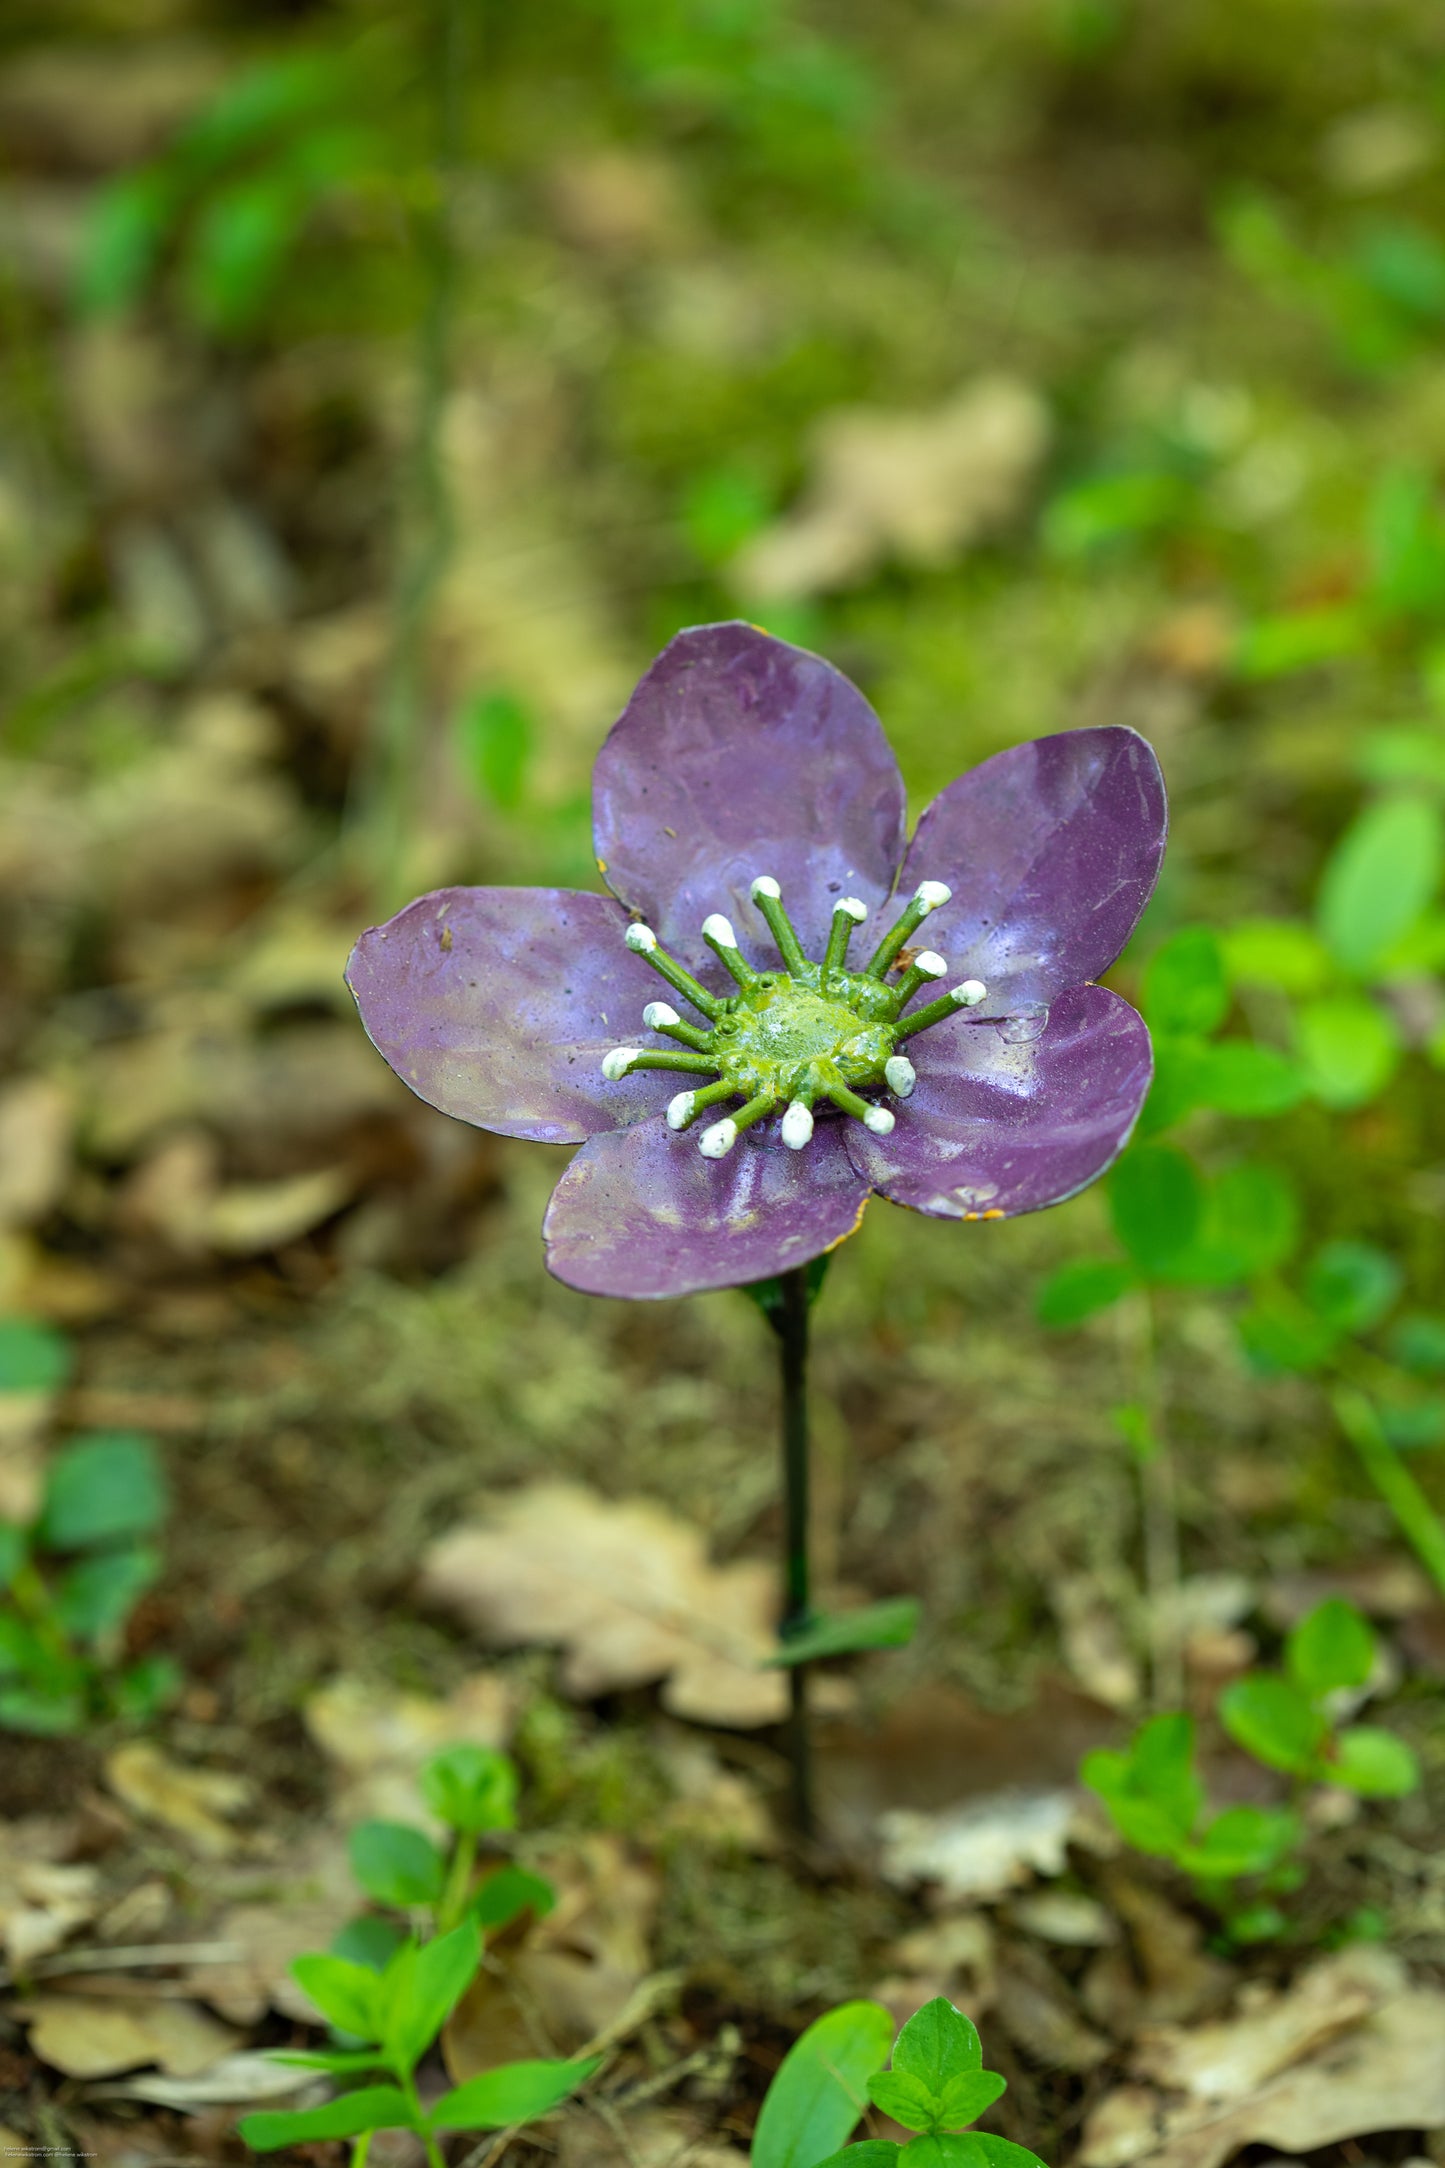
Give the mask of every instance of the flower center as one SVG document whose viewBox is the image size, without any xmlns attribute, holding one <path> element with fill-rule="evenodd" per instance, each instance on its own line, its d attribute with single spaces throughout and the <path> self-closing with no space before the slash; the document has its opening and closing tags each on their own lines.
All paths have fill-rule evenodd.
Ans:
<svg viewBox="0 0 1445 2168">
<path fill-rule="evenodd" d="M 847 968 L 847 952 L 853 929 L 867 917 L 866 905 L 851 897 L 835 905 L 826 953 L 819 962 L 806 957 L 771 876 L 759 875 L 750 886 L 753 899 L 773 934 L 784 968 L 759 972 L 741 953 L 730 921 L 715 913 L 703 925 L 702 934 L 739 989 L 725 998 L 710 993 L 659 946 L 649 926 L 631 923 L 625 938 L 706 1021 L 706 1030 L 684 1022 L 670 1003 L 649 1002 L 642 1021 L 675 1043 L 665 1051 L 615 1047 L 602 1062 L 603 1075 L 614 1082 L 640 1068 L 668 1069 L 696 1075 L 700 1083 L 675 1095 L 666 1112 L 670 1127 L 685 1130 L 708 1108 L 739 1100 L 737 1110 L 711 1123 L 700 1135 L 700 1149 L 709 1159 L 725 1157 L 745 1128 L 780 1110 L 783 1142 L 800 1150 L 814 1133 L 814 1107 L 828 1104 L 884 1136 L 896 1125 L 892 1110 L 862 1095 L 885 1090 L 901 1101 L 913 1092 L 916 1071 L 899 1047 L 909 1036 L 985 999 L 983 983 L 969 979 L 919 1008 L 907 1007 L 922 986 L 947 974 L 947 962 L 931 950 L 907 951 L 910 934 L 951 895 L 943 883 L 923 882 L 861 972 Z"/>
</svg>

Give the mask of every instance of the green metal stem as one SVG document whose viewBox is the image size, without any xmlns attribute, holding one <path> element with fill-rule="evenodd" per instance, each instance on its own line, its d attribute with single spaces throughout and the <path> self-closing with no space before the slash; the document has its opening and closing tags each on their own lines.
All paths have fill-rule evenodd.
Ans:
<svg viewBox="0 0 1445 2168">
<path fill-rule="evenodd" d="M 799 1267 L 780 1275 L 781 1307 L 777 1322 L 781 1368 L 781 1429 L 784 1484 L 784 1604 L 779 1637 L 786 1642 L 807 1630 L 812 1618 L 809 1553 L 809 1449 L 806 1386 L 810 1302 L 807 1267 Z M 815 1829 L 811 1730 L 809 1718 L 809 1664 L 789 1666 L 790 1707 L 785 1738 L 791 1774 L 792 1817 L 799 1836 L 812 1837 Z"/>
</svg>

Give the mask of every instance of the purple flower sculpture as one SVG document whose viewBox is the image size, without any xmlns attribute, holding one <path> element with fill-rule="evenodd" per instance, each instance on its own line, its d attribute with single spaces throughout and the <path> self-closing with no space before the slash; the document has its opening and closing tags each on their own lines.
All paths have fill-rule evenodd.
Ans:
<svg viewBox="0 0 1445 2168">
<path fill-rule="evenodd" d="M 650 1299 L 768 1279 L 814 1259 L 856 1230 L 871 1192 L 936 1217 L 992 1220 L 1060 1203 L 1102 1173 L 1125 1145 L 1152 1077 L 1147 1027 L 1125 1000 L 1093 983 L 1123 949 L 1156 882 L 1168 822 L 1160 768 L 1146 740 L 1121 726 L 1072 730 L 1007 749 L 956 780 L 930 804 L 907 848 L 903 780 L 875 713 L 849 681 L 823 660 L 740 622 L 681 632 L 644 676 L 598 755 L 594 790 L 595 852 L 612 894 L 460 886 L 431 893 L 359 939 L 347 975 L 371 1040 L 414 1092 L 446 1113 L 501 1134 L 581 1147 L 557 1183 L 542 1229 L 551 1272 L 585 1292 Z M 881 914 L 864 962 L 850 961 L 850 944 Z"/>
</svg>

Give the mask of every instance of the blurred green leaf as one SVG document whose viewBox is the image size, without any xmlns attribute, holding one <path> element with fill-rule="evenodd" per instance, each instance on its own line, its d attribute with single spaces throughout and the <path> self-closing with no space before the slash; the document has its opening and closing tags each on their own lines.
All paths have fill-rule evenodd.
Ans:
<svg viewBox="0 0 1445 2168">
<path fill-rule="evenodd" d="M 1307 1083 L 1297 1064 L 1273 1048 L 1232 1038 L 1196 1047 L 1190 1068 L 1193 1103 L 1240 1118 L 1269 1117 L 1288 1111 L 1306 1095 Z"/>
<path fill-rule="evenodd" d="M 1237 1320 L 1241 1339 L 1255 1371 L 1262 1375 L 1309 1371 L 1319 1367 L 1333 1352 L 1337 1338 L 1334 1328 L 1303 1305 L 1277 1289 L 1264 1294 Z"/>
<path fill-rule="evenodd" d="M 1101 1797 L 1125 1840 L 1153 1856 L 1175 1858 L 1189 1841 L 1203 1806 L 1203 1791 L 1194 1766 L 1195 1729 L 1191 1717 L 1181 1712 L 1167 1712 L 1149 1720 L 1137 1730 L 1126 1753 L 1098 1749 L 1085 1756 L 1080 1769 L 1081 1780 Z"/>
<path fill-rule="evenodd" d="M 254 2151 L 263 2152 L 289 2146 L 357 2136 L 372 2129 L 414 2128 L 413 2110 L 405 2094 L 391 2085 L 353 2090 L 315 2108 L 292 2111 L 260 2111 L 243 2116 L 237 2127 L 244 2143 Z"/>
<path fill-rule="evenodd" d="M 695 478 L 688 488 L 683 502 L 682 523 L 690 545 L 705 565 L 723 565 L 769 522 L 774 508 L 772 495 L 755 474 L 732 466 L 716 468 Z"/>
<path fill-rule="evenodd" d="M 556 2108 L 601 2065 L 601 2055 L 578 2060 L 535 2060 L 502 2064 L 443 2094 L 431 2112 L 433 2127 L 440 2131 L 502 2129 L 526 2123 Z"/>
<path fill-rule="evenodd" d="M 1141 1005 L 1152 1029 L 1172 1034 L 1207 1036 L 1219 1027 L 1228 1011 L 1230 995 L 1222 951 L 1216 935 L 1204 926 L 1182 928 L 1155 951 L 1144 971 Z"/>
<path fill-rule="evenodd" d="M 503 688 L 494 688 L 474 697 L 461 712 L 458 729 L 464 767 L 485 798 L 501 812 L 514 813 L 523 805 L 536 743 L 536 726 L 530 710 L 518 696 Z"/>
<path fill-rule="evenodd" d="M 1339 1689 L 1362 1686 L 1369 1677 L 1375 1661 L 1376 1639 L 1370 1626 L 1353 1605 L 1341 1598 L 1330 1598 L 1317 1605 L 1290 1633 L 1285 1650 L 1287 1668 L 1295 1684 L 1307 1695 L 1316 1700 Z"/>
<path fill-rule="evenodd" d="M 1379 476 L 1371 495 L 1368 518 L 1371 596 L 1377 607 L 1393 615 L 1427 617 L 1437 613 L 1445 599 L 1445 543 L 1432 476 L 1422 467 L 1412 465 L 1389 468 Z"/>
<path fill-rule="evenodd" d="M 1146 1143 L 1126 1152 L 1109 1177 L 1109 1197 L 1116 1233 L 1141 1272 L 1148 1278 L 1159 1278 L 1191 1246 L 1198 1229 L 1202 1206 L 1202 1189 L 1192 1164 L 1177 1148 Z"/>
<path fill-rule="evenodd" d="M 470 1912 L 484 1932 L 499 1930 L 526 1910 L 531 1910 L 539 1920 L 556 1908 L 556 1893 L 552 1885 L 542 1877 L 513 1865 L 506 1865 L 487 1877 L 471 1899 Z"/>
<path fill-rule="evenodd" d="M 1418 1788 L 1421 1780 L 1418 1762 L 1406 1743 L 1384 1729 L 1373 1726 L 1352 1726 L 1341 1732 L 1335 1744 L 1334 1754 L 1326 1760 L 1320 1773 L 1331 1781 L 1365 1797 L 1402 1797 Z"/>
<path fill-rule="evenodd" d="M 86 314 L 107 315 L 131 309 L 140 301 L 156 273 L 166 241 L 179 211 L 173 183 L 166 171 L 152 167 L 129 173 L 101 188 L 94 200 L 84 233 L 77 286 L 78 307 Z"/>
<path fill-rule="evenodd" d="M 436 1904 L 441 1895 L 446 1875 L 446 1863 L 429 1839 L 414 1827 L 383 1820 L 369 1820 L 356 1825 L 349 1834 L 348 1849 L 352 1872 L 362 1889 L 379 1904 L 399 1909 Z"/>
<path fill-rule="evenodd" d="M 346 1924 L 331 1941 L 329 1954 L 355 1966 L 361 1966 L 380 1975 L 408 1938 L 406 1931 L 394 1921 L 368 1914 L 359 1916 Z"/>
<path fill-rule="evenodd" d="M 1377 1409 L 1380 1426 L 1389 1444 L 1401 1452 L 1419 1451 L 1445 1444 L 1445 1396 L 1435 1395 L 1415 1402 L 1382 1402 Z"/>
<path fill-rule="evenodd" d="M 280 271 L 304 224 L 304 205 L 289 175 L 265 174 L 236 183 L 209 198 L 196 216 L 184 258 L 183 293 L 190 312 L 201 327 L 224 335 L 247 331 L 258 322 L 276 286 Z"/>
<path fill-rule="evenodd" d="M 158 1552 L 148 1547 L 127 1547 L 82 1560 L 62 1575 L 56 1585 L 54 1604 L 56 1620 L 71 1639 L 96 1642 L 119 1633 L 139 1599 L 158 1579 L 162 1563 Z"/>
<path fill-rule="evenodd" d="M 1226 971 L 1232 983 L 1268 987 L 1290 995 L 1303 996 L 1317 992 L 1328 982 L 1332 969 L 1330 955 L 1313 927 L 1300 920 L 1257 918 L 1241 920 L 1226 928 L 1219 938 Z"/>
<path fill-rule="evenodd" d="M 1054 496 L 1043 517 L 1043 538 L 1047 549 L 1064 560 L 1075 560 L 1166 530 L 1181 521 L 1197 502 L 1197 489 L 1181 474 L 1157 469 L 1110 474 L 1078 482 Z"/>
<path fill-rule="evenodd" d="M 0 1729 L 41 1737 L 66 1736 L 83 1730 L 89 1714 L 84 1694 L 78 1684 L 49 1684 L 28 1680 L 21 1684 L 8 1684 L 0 1689 Z"/>
<path fill-rule="evenodd" d="M 1366 1104 L 1383 1090 L 1395 1072 L 1402 1050 L 1399 1032 L 1390 1014 L 1363 995 L 1328 996 L 1302 1005 L 1296 1017 L 1297 1052 L 1311 1091 L 1325 1106 L 1346 1111 Z"/>
<path fill-rule="evenodd" d="M 423 1766 L 419 1780 L 422 1796 L 430 1812 L 454 1830 L 471 1835 L 515 1826 L 518 1775 L 513 1761 L 500 1751 L 462 1742 L 441 1751 Z"/>
<path fill-rule="evenodd" d="M 1325 1245 L 1312 1258 L 1305 1274 L 1304 1292 L 1318 1314 L 1340 1330 L 1353 1333 L 1366 1332 L 1383 1319 L 1398 1298 L 1403 1282 L 1403 1271 L 1389 1255 L 1371 1244 L 1343 1239 Z"/>
<path fill-rule="evenodd" d="M 0 1317 L 0 1393 L 47 1393 L 59 1389 L 70 1375 L 73 1356 L 65 1336 L 48 1326 L 24 1317 Z"/>
<path fill-rule="evenodd" d="M 1228 1880 L 1267 1873 L 1297 1845 L 1301 1832 L 1298 1817 L 1284 1810 L 1239 1806 L 1221 1811 L 1208 1825 L 1200 1839 L 1181 1857 L 1180 1863 L 1186 1872 L 1205 1880 Z"/>
<path fill-rule="evenodd" d="M 1342 965 L 1354 973 L 1365 973 L 1412 924 L 1432 898 L 1440 876 L 1445 830 L 1439 807 L 1420 796 L 1386 797 L 1365 808 L 1341 837 L 1325 866 L 1316 903 L 1321 935 Z"/>
<path fill-rule="evenodd" d="M 1233 1681 L 1219 1698 L 1219 1718 L 1233 1740 L 1267 1766 L 1300 1776 L 1312 1776 L 1329 1729 L 1327 1721 L 1293 1683 L 1273 1672 L 1255 1672 Z"/>
<path fill-rule="evenodd" d="M 1358 748 L 1357 761 L 1362 776 L 1377 786 L 1423 786 L 1445 792 L 1445 735 L 1437 729 L 1382 729 L 1366 735 Z"/>
<path fill-rule="evenodd" d="M 1119 1300 L 1135 1282 L 1131 1266 L 1113 1259 L 1074 1259 L 1056 1268 L 1043 1283 L 1037 1296 L 1036 1313 L 1041 1324 L 1058 1330 L 1076 1326 Z"/>
<path fill-rule="evenodd" d="M 916 1632 L 920 1609 L 917 1599 L 904 1597 L 884 1600 L 846 1613 L 816 1615 L 804 1632 L 788 1638 L 767 1661 L 781 1667 L 855 1653 L 908 1645 Z"/>
<path fill-rule="evenodd" d="M 7 1590 L 15 1576 L 26 1560 L 28 1553 L 25 1531 L 16 1524 L 0 1520 L 0 1592 Z"/>
<path fill-rule="evenodd" d="M 1298 1239 L 1298 1206 L 1292 1186 L 1274 1167 L 1244 1161 L 1222 1173 L 1206 1187 L 1202 1220 L 1196 1240 L 1169 1268 L 1169 1280 L 1188 1284 L 1227 1287 L 1275 1268 L 1291 1255 Z"/>
<path fill-rule="evenodd" d="M 1410 1313 L 1398 1319 L 1391 1328 L 1387 1343 L 1391 1359 L 1413 1374 L 1430 1377 L 1445 1377 L 1445 1316 L 1423 1313 Z"/>
<path fill-rule="evenodd" d="M 1250 680 L 1269 680 L 1312 669 L 1358 653 L 1369 644 L 1369 628 L 1358 606 L 1339 604 L 1260 618 L 1242 628 L 1236 640 L 1233 662 L 1237 675 Z"/>
<path fill-rule="evenodd" d="M 293 1978 L 330 2023 L 342 2031 L 367 2042 L 379 2039 L 379 1979 L 370 1967 L 337 1956 L 310 1952 L 296 1959 L 289 1968 Z"/>
<path fill-rule="evenodd" d="M 153 1441 L 138 1433 L 116 1431 L 91 1434 L 73 1440 L 56 1455 L 49 1469 L 40 1523 L 41 1538 L 47 1547 L 58 1550 L 87 1549 L 153 1533 L 164 1521 L 168 1508 L 168 1492 Z"/>
</svg>

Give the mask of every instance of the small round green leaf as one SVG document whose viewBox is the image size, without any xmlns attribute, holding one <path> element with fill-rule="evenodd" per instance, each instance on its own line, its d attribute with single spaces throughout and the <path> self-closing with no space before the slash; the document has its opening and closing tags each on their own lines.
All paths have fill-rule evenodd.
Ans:
<svg viewBox="0 0 1445 2168">
<path fill-rule="evenodd" d="M 1083 1258 L 1069 1261 L 1056 1269 L 1041 1286 L 1035 1311 L 1041 1323 L 1056 1330 L 1076 1327 L 1120 1299 L 1135 1282 L 1130 1266 L 1119 1260 Z"/>
<path fill-rule="evenodd" d="M 424 1802 L 434 1815 L 459 1833 L 470 1834 L 516 1826 L 517 1769 L 508 1756 L 500 1751 L 464 1742 L 442 1750 L 423 1767 L 419 1781 Z"/>
<path fill-rule="evenodd" d="M 1305 1277 L 1305 1293 L 1316 1312 L 1339 1330 L 1356 1333 L 1367 1331 L 1380 1322 L 1397 1300 L 1404 1279 L 1400 1267 L 1385 1251 L 1366 1243 L 1341 1239 L 1326 1245 L 1312 1258 Z"/>
<path fill-rule="evenodd" d="M 436 1904 L 441 1895 L 446 1875 L 445 1863 L 437 1850 L 423 1833 L 406 1825 L 374 1819 L 357 1825 L 351 1832 L 348 1847 L 352 1871 L 361 1887 L 379 1904 L 399 1909 Z"/>
<path fill-rule="evenodd" d="M 1421 795 L 1385 798 L 1367 807 L 1350 826 L 1329 859 L 1320 884 L 1317 916 L 1323 937 L 1342 965 L 1352 972 L 1365 973 L 1427 906 L 1438 882 L 1442 860 L 1442 825 L 1439 807 Z"/>
<path fill-rule="evenodd" d="M 1302 1005 L 1296 1017 L 1297 1049 L 1310 1091 L 1326 1106 L 1345 1111 L 1365 1104 L 1378 1095 L 1390 1081 L 1401 1057 L 1401 1043 L 1398 1029 L 1390 1015 L 1361 993 L 1325 997 Z"/>
<path fill-rule="evenodd" d="M 1420 1771 L 1415 1756 L 1406 1743 L 1381 1727 L 1356 1725 L 1342 1732 L 1335 1743 L 1335 1754 L 1325 1762 L 1321 1772 L 1329 1781 L 1366 1797 L 1401 1797 L 1415 1790 L 1420 1782 Z"/>
<path fill-rule="evenodd" d="M 1151 1278 L 1159 1277 L 1188 1249 L 1197 1232 L 1202 1208 L 1202 1189 L 1191 1161 L 1175 1147 L 1147 1143 L 1125 1153 L 1109 1179 L 1109 1196 L 1116 1232 L 1142 1273 Z"/>
<path fill-rule="evenodd" d="M 1219 1027 L 1229 1007 L 1230 991 L 1218 937 L 1206 926 L 1184 927 L 1163 943 L 1150 958 L 1143 976 L 1141 1008 L 1152 1029 L 1169 1034 L 1206 1037 Z"/>
<path fill-rule="evenodd" d="M 1315 1775 L 1320 1751 L 1329 1731 L 1327 1721 L 1293 1683 L 1274 1673 L 1257 1672 L 1232 1682 L 1221 1697 L 1218 1711 L 1226 1730 L 1240 1746 L 1270 1767 L 1298 1775 Z"/>
<path fill-rule="evenodd" d="M 1369 1677 L 1375 1661 L 1375 1636 L 1368 1623 L 1348 1600 L 1336 1597 L 1321 1602 L 1291 1632 L 1286 1647 L 1286 1661 L 1290 1675 L 1305 1694 L 1316 1700 L 1339 1689 L 1361 1686 Z"/>
<path fill-rule="evenodd" d="M 63 1448 L 50 1465 L 40 1523 L 40 1536 L 46 1547 L 57 1550 L 88 1549 L 154 1533 L 164 1520 L 168 1509 L 168 1494 L 156 1449 L 148 1437 L 132 1432 L 107 1432 L 81 1436 Z"/>
<path fill-rule="evenodd" d="M 62 1334 L 39 1322 L 25 1317 L 0 1317 L 0 1393 L 34 1394 L 54 1392 L 67 1381 L 72 1365 L 72 1349 Z"/>
</svg>

